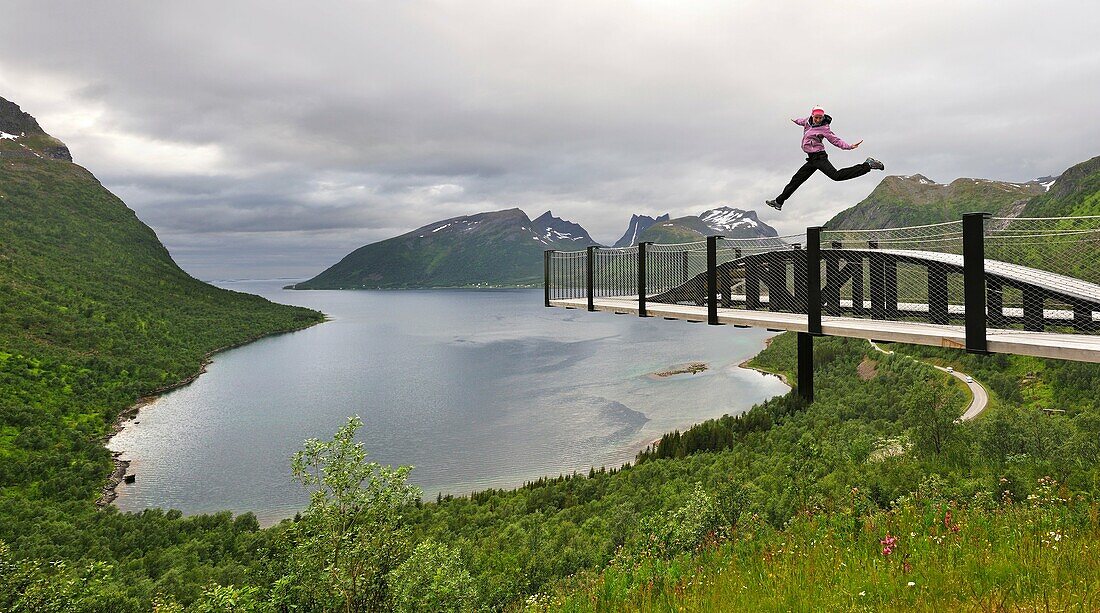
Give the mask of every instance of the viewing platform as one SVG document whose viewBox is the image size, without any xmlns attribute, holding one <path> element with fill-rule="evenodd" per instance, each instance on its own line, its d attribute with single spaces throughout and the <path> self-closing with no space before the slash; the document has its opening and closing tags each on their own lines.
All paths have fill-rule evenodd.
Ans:
<svg viewBox="0 0 1100 613">
<path fill-rule="evenodd" d="M 994 219 L 983 213 L 970 213 L 960 221 L 901 228 L 854 230 L 807 229 L 806 234 L 778 237 L 729 239 L 715 235 L 693 243 L 663 245 L 646 243 L 624 248 L 593 247 L 575 252 L 545 252 L 545 306 L 799 333 L 799 393 L 812 400 L 812 337 L 837 336 L 954 348 L 974 353 L 1002 353 L 1100 363 L 1100 217 Z"/>
</svg>

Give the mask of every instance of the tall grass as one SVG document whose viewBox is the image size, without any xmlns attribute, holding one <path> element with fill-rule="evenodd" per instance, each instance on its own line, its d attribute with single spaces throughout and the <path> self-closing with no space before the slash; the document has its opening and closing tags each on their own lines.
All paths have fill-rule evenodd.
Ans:
<svg viewBox="0 0 1100 613">
<path fill-rule="evenodd" d="M 692 554 L 666 560 L 622 551 L 603 572 L 575 576 L 547 593 L 528 599 L 528 611 L 806 611 L 861 610 L 1084 611 L 1100 611 L 1100 504 L 1071 498 L 1053 481 L 1045 478 L 1026 502 L 978 497 L 964 506 L 918 490 L 890 511 L 860 515 L 860 493 L 853 490 L 853 503 L 847 512 L 824 514 L 804 512 L 779 531 L 754 518 L 747 518 L 723 543 L 705 542 Z"/>
</svg>

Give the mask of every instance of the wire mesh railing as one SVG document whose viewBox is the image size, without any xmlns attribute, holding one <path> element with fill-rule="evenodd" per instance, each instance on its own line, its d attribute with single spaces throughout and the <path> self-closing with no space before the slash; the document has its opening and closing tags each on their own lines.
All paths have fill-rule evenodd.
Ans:
<svg viewBox="0 0 1100 613">
<path fill-rule="evenodd" d="M 621 248 L 601 248 L 593 250 L 594 264 L 594 274 L 593 289 L 595 297 L 611 297 L 634 298 L 638 297 L 638 246 Z"/>
<path fill-rule="evenodd" d="M 991 218 L 986 225 L 985 243 L 989 323 L 992 333 L 1002 333 L 1019 329 L 1084 334 L 1100 334 L 1100 216 L 1055 218 Z"/>
<path fill-rule="evenodd" d="M 963 229 L 961 221 L 897 228 L 856 230 L 821 230 L 822 270 L 822 309 L 825 317 L 849 317 L 891 320 L 918 320 L 938 324 L 948 324 L 965 318 L 965 304 L 963 274 Z"/>
<path fill-rule="evenodd" d="M 711 237 L 706 240 L 677 244 L 642 244 L 625 248 L 590 247 L 586 251 L 546 252 L 546 300 L 587 298 L 589 310 L 597 299 L 637 300 L 639 315 L 646 315 L 646 304 L 706 305 L 708 321 L 718 323 L 717 308 L 806 313 L 808 330 L 820 334 L 822 321 L 857 318 L 964 326 L 967 350 L 986 351 L 985 334 L 1024 331 L 1100 334 L 1100 216 L 1056 218 L 992 218 L 976 212 L 958 221 L 898 228 L 855 230 L 808 229 L 808 233 L 756 239 Z"/>
<path fill-rule="evenodd" d="M 547 251 L 545 262 L 545 277 L 546 299 L 548 303 L 553 300 L 587 298 L 587 268 L 588 260 L 586 251 Z"/>
<path fill-rule="evenodd" d="M 805 233 L 778 237 L 718 239 L 717 251 L 720 264 L 718 278 L 719 306 L 726 308 L 806 313 L 804 285 L 798 281 L 805 276 L 800 273 L 805 264 L 805 254 L 802 248 L 806 240 Z"/>
<path fill-rule="evenodd" d="M 706 305 L 707 291 L 705 276 L 707 269 L 707 244 L 705 240 L 678 244 L 648 244 L 645 249 L 646 287 L 647 301 L 653 303 Z"/>
</svg>

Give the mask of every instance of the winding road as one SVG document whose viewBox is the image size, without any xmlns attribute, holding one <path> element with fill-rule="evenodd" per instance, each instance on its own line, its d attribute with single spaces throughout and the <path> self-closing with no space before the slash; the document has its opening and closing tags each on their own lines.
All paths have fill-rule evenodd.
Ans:
<svg viewBox="0 0 1100 613">
<path fill-rule="evenodd" d="M 987 407 L 989 398 L 986 389 L 979 383 L 971 377 L 969 383 L 967 380 L 968 375 L 957 371 L 950 371 L 946 368 L 918 360 L 910 356 L 904 356 L 913 360 L 927 365 L 952 375 L 965 383 L 972 393 L 972 401 L 965 411 L 956 421 L 968 421 L 974 418 L 978 415 Z M 881 348 L 873 341 L 869 341 L 872 347 L 879 352 L 890 355 L 894 354 L 894 351 L 888 351 Z"/>
</svg>

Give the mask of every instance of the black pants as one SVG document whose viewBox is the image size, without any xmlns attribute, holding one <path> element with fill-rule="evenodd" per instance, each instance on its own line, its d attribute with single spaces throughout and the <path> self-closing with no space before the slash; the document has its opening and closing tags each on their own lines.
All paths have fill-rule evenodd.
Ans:
<svg viewBox="0 0 1100 613">
<path fill-rule="evenodd" d="M 781 204 L 791 196 L 795 190 L 805 182 L 815 171 L 820 170 L 833 181 L 842 181 L 858 177 L 868 173 L 872 169 L 866 162 L 842 169 L 836 169 L 828 159 L 827 153 L 823 151 L 808 154 L 807 161 L 794 175 L 781 194 L 775 200 Z"/>
</svg>

